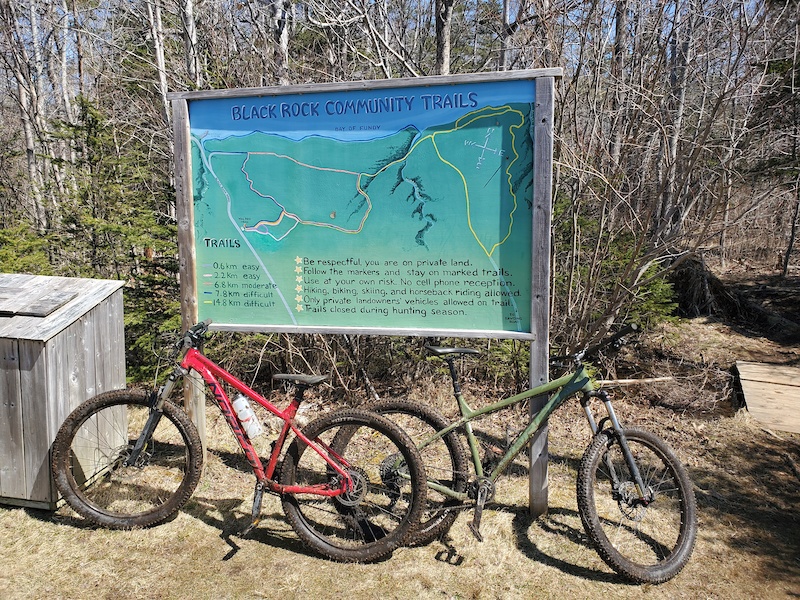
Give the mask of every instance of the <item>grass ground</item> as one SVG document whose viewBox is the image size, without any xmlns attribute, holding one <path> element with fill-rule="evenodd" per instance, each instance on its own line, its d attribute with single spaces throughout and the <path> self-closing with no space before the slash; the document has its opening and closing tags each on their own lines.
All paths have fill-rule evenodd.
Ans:
<svg viewBox="0 0 800 600">
<path fill-rule="evenodd" d="M 0 505 L 0 599 L 120 599 L 357 598 L 480 599 L 551 598 L 800 598 L 800 435 L 767 431 L 730 401 L 731 395 L 719 391 L 731 382 L 726 374 L 732 358 L 751 359 L 760 356 L 797 364 L 799 348 L 770 342 L 767 338 L 741 335 L 719 324 L 696 320 L 651 336 L 650 348 L 663 359 L 667 347 L 680 350 L 683 360 L 675 367 L 676 383 L 656 390 L 619 392 L 616 408 L 624 423 L 655 430 L 676 449 L 695 483 L 699 512 L 699 534 L 692 560 L 675 579 L 659 586 L 637 586 L 622 581 L 597 557 L 583 531 L 575 502 L 575 472 L 588 438 L 576 403 L 568 404 L 550 420 L 549 513 L 532 520 L 527 511 L 527 479 L 523 461 L 511 476 L 502 480 L 492 509 L 483 512 L 483 544 L 473 538 L 466 525 L 471 513 L 462 514 L 446 538 L 424 547 L 399 549 L 392 558 L 376 564 L 340 565 L 309 554 L 285 521 L 277 497 L 265 498 L 263 523 L 245 540 L 234 534 L 246 524 L 252 496 L 252 478 L 230 452 L 231 434 L 215 418 L 209 418 L 209 454 L 203 478 L 191 501 L 174 520 L 148 530 L 121 532 L 89 528 L 64 507 L 55 513 Z M 685 367 L 700 362 L 706 365 L 705 374 Z M 413 393 L 428 398 L 425 388 Z"/>
</svg>

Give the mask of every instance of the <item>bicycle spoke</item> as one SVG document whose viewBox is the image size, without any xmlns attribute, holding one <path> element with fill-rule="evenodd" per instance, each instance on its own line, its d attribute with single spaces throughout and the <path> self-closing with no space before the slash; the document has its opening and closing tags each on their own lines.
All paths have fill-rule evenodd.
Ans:
<svg viewBox="0 0 800 600">
<path fill-rule="evenodd" d="M 133 459 L 130 454 L 141 433 L 150 413 L 147 397 L 142 393 L 123 390 L 101 395 L 82 405 L 67 418 L 53 445 L 53 460 L 55 480 L 60 492 L 75 511 L 95 523 L 114 528 L 144 527 L 162 521 L 179 509 L 191 494 L 200 477 L 202 457 L 199 436 L 186 415 L 171 404 L 167 405 L 154 431 L 137 457 Z"/>
<path fill-rule="evenodd" d="M 329 499 L 302 493 L 284 495 L 283 505 L 288 518 L 300 537 L 310 545 L 325 555 L 338 560 L 372 560 L 388 553 L 402 543 L 419 517 L 423 503 L 419 500 L 424 497 L 424 472 L 417 453 L 407 436 L 392 423 L 375 414 L 362 411 L 340 411 L 309 425 L 307 435 L 324 446 L 329 447 L 346 461 L 346 471 L 353 485 L 348 492 Z M 305 486 L 328 484 L 335 488 L 339 477 L 324 458 L 297 439 L 285 457 L 280 479 L 284 485 Z"/>
</svg>

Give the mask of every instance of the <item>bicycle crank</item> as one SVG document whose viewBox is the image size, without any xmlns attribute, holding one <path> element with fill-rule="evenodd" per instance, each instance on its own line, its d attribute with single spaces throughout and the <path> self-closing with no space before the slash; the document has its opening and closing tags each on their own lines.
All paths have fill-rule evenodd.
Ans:
<svg viewBox="0 0 800 600">
<path fill-rule="evenodd" d="M 474 491 L 476 499 L 475 510 L 472 522 L 468 523 L 468 527 L 478 541 L 483 543 L 483 537 L 480 531 L 480 526 L 483 508 L 486 502 L 490 501 L 494 498 L 495 492 L 495 484 L 490 480 L 485 478 L 481 478 L 472 484 L 471 494 Z"/>
<path fill-rule="evenodd" d="M 261 519 L 261 507 L 265 485 L 260 481 L 256 483 L 253 505 L 251 513 L 251 521 L 239 534 L 240 537 L 245 537 L 258 525 Z"/>
</svg>

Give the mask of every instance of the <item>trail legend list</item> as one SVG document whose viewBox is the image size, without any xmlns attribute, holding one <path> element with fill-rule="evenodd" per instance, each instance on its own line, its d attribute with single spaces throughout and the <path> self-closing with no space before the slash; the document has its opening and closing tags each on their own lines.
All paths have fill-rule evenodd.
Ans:
<svg viewBox="0 0 800 600">
<path fill-rule="evenodd" d="M 202 271 L 199 283 L 201 300 L 202 304 L 217 307 L 227 307 L 249 309 L 269 309 L 277 306 L 275 300 L 277 285 L 269 280 L 261 270 L 259 265 L 248 263 L 241 264 L 223 261 L 202 264 Z"/>
<path fill-rule="evenodd" d="M 245 324 L 251 322 L 284 324 L 288 320 L 300 326 L 315 326 L 322 323 L 343 327 L 402 329 L 426 328 L 435 329 L 469 329 L 492 318 L 496 328 L 524 331 L 527 324 L 526 307 L 521 305 L 524 297 L 512 274 L 503 268 L 491 269 L 475 265 L 471 259 L 443 259 L 387 260 L 355 256 L 342 258 L 306 255 L 295 255 L 291 260 L 284 259 L 268 266 L 249 261 L 220 260 L 203 263 L 198 276 L 201 318 L 210 318 L 214 321 Z"/>
</svg>

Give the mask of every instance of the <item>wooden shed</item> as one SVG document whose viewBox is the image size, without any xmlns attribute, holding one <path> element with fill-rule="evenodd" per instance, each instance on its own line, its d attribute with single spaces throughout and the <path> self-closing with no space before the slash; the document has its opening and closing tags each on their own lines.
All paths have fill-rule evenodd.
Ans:
<svg viewBox="0 0 800 600">
<path fill-rule="evenodd" d="M 50 449 L 58 429 L 70 411 L 87 399 L 99 393 L 126 386 L 122 282 L 118 281 L 11 274 L 0 274 L 0 503 L 54 509 L 59 498 L 50 470 Z"/>
</svg>

